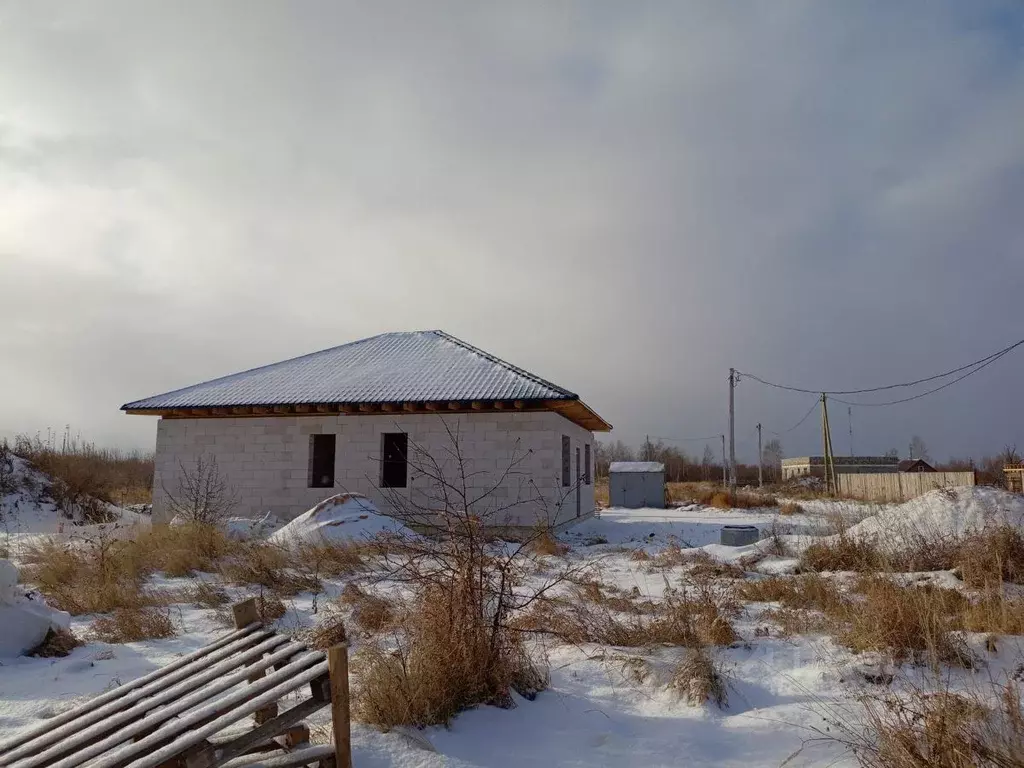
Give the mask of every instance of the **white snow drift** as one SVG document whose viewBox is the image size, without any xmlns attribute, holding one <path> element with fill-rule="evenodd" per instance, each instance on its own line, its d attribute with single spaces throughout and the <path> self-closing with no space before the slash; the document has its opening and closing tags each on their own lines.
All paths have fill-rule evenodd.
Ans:
<svg viewBox="0 0 1024 768">
<path fill-rule="evenodd" d="M 268 540 L 276 544 L 292 546 L 305 543 L 319 543 L 325 541 L 346 541 L 366 539 L 382 534 L 410 534 L 411 532 L 394 519 L 379 513 L 372 501 L 360 494 L 346 493 L 330 497 L 299 516 L 271 535 Z"/>
<path fill-rule="evenodd" d="M 26 653 L 44 640 L 49 630 L 66 629 L 70 626 L 70 614 L 50 609 L 39 595 L 18 585 L 18 569 L 7 560 L 0 560 L 0 658 L 14 657 Z"/>
</svg>

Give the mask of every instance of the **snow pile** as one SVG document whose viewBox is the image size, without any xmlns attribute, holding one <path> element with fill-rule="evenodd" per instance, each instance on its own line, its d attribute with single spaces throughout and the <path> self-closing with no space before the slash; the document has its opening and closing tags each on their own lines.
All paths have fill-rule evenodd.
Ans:
<svg viewBox="0 0 1024 768">
<path fill-rule="evenodd" d="M 261 518 L 230 517 L 223 523 L 223 528 L 228 538 L 234 540 L 243 540 L 267 538 L 281 527 L 281 521 L 269 511 Z"/>
<path fill-rule="evenodd" d="M 71 619 L 67 612 L 51 610 L 38 594 L 18 585 L 18 569 L 7 560 L 0 560 L 0 658 L 19 656 L 42 643 L 50 629 L 69 629 Z"/>
<path fill-rule="evenodd" d="M 412 535 L 411 531 L 394 519 L 379 513 L 373 503 L 367 497 L 353 493 L 346 493 L 333 496 L 321 502 L 311 509 L 300 515 L 269 537 L 270 542 L 285 545 L 331 541 L 348 541 L 371 538 L 381 534 L 401 534 Z"/>
<path fill-rule="evenodd" d="M 1008 525 L 1024 530 L 1024 498 L 995 488 L 977 486 L 934 490 L 905 503 L 889 507 L 849 528 L 846 534 L 860 540 L 873 541 L 894 551 L 927 541 L 935 541 L 955 539 L 990 528 Z"/>
</svg>

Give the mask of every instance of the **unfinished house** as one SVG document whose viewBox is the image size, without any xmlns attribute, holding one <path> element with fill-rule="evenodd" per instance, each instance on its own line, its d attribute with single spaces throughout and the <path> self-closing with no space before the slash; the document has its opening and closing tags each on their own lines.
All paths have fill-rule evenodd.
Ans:
<svg viewBox="0 0 1024 768">
<path fill-rule="evenodd" d="M 440 331 L 388 333 L 136 401 L 121 407 L 129 414 L 158 416 L 153 502 L 154 520 L 169 519 L 177 490 L 198 462 L 214 463 L 235 504 L 233 514 L 252 517 L 269 512 L 287 521 L 334 493 L 355 492 L 366 495 L 385 513 L 398 511 L 395 502 L 435 503 L 428 463 L 438 463 L 447 475 L 468 474 L 468 485 L 487 495 L 481 506 L 500 513 L 499 525 L 563 524 L 594 510 L 593 433 L 612 429 L 578 395 Z"/>
</svg>

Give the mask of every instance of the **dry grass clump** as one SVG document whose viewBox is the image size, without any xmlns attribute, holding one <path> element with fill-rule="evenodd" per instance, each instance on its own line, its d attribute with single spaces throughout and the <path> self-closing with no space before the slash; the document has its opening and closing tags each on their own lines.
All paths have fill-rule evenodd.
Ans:
<svg viewBox="0 0 1024 768">
<path fill-rule="evenodd" d="M 463 582 L 450 592 L 436 586 L 425 589 L 404 624 L 406 634 L 399 638 L 397 649 L 372 644 L 362 649 L 355 659 L 362 669 L 355 697 L 355 714 L 358 719 L 386 730 L 402 725 L 424 726 L 448 723 L 459 712 L 483 702 L 509 707 L 511 689 L 529 697 L 547 686 L 547 678 L 531 660 L 522 645 L 519 635 L 472 619 L 476 614 L 465 609 L 474 599 L 463 591 L 472 585 Z"/>
<path fill-rule="evenodd" d="M 779 509 L 780 515 L 788 516 L 798 514 L 802 514 L 804 511 L 803 507 L 799 504 L 793 501 L 787 501 L 780 504 Z"/>
<path fill-rule="evenodd" d="M 647 562 L 651 560 L 651 556 L 642 548 L 636 548 L 631 551 L 629 555 L 629 560 L 636 562 Z"/>
<path fill-rule="evenodd" d="M 1024 583 L 1024 536 L 1018 528 L 1010 526 L 1001 526 L 986 531 L 979 535 L 967 538 L 961 545 L 957 554 L 957 565 L 964 580 L 970 586 L 981 587 L 1006 581 L 1017 584 Z"/>
<path fill-rule="evenodd" d="M 594 497 L 596 506 L 604 508 L 610 506 L 610 498 L 609 481 L 606 476 L 605 478 L 596 478 L 594 485 Z"/>
<path fill-rule="evenodd" d="M 350 575 L 359 571 L 365 567 L 364 550 L 370 546 L 353 541 L 325 541 L 315 543 L 302 543 L 292 554 L 292 561 L 305 570 L 327 577 L 333 578 Z"/>
<path fill-rule="evenodd" d="M 368 593 L 354 583 L 349 583 L 343 589 L 338 599 L 339 604 L 352 608 L 352 619 L 360 628 L 369 633 L 377 633 L 389 627 L 395 619 L 392 603 L 388 600 L 380 596 Z"/>
<path fill-rule="evenodd" d="M 153 477 L 153 455 L 134 452 L 123 452 L 116 449 L 100 449 L 89 443 L 80 441 L 65 432 L 60 449 L 37 436 L 33 438 L 23 435 L 17 436 L 13 452 L 27 460 L 53 480 L 49 492 L 59 509 L 68 516 L 79 516 L 91 522 L 104 522 L 107 516 L 101 501 L 123 505 L 150 502 Z"/>
<path fill-rule="evenodd" d="M 746 573 L 742 567 L 731 563 L 726 563 L 716 560 L 704 551 L 699 551 L 689 557 L 690 565 L 687 572 L 687 579 L 694 580 L 729 579 L 746 579 Z"/>
<path fill-rule="evenodd" d="M 145 581 L 149 574 L 149 568 L 143 561 L 137 549 L 128 542 L 101 540 L 79 547 L 44 540 L 26 546 L 23 556 L 25 564 L 21 571 L 22 579 L 36 586 L 51 605 L 74 615 L 104 613 L 121 608 L 134 609 L 170 603 L 172 596 L 166 592 L 144 588 Z"/>
<path fill-rule="evenodd" d="M 241 542 L 235 551 L 221 562 L 220 569 L 224 577 L 233 583 L 243 585 L 256 585 L 282 596 L 293 596 L 305 591 L 320 592 L 322 587 L 317 576 L 306 571 L 298 572 L 293 566 L 292 553 L 285 548 L 262 541 Z"/>
<path fill-rule="evenodd" d="M 827 540 L 813 542 L 800 556 L 800 569 L 808 571 L 877 571 L 883 568 L 883 559 L 876 546 L 872 543 L 843 534 L 839 534 Z"/>
<path fill-rule="evenodd" d="M 670 686 L 692 705 L 698 706 L 712 700 L 718 707 L 726 707 L 728 701 L 726 684 L 723 676 L 705 648 L 688 648 L 685 653 L 683 659 L 674 671 Z"/>
<path fill-rule="evenodd" d="M 957 569 L 970 587 L 989 586 L 1003 582 L 1024 583 L 1024 534 L 1012 526 L 999 526 L 961 537 L 955 537 L 940 533 L 909 529 L 897 532 L 903 545 L 896 551 L 884 552 L 876 540 L 861 539 L 842 533 L 809 546 L 801 556 L 800 567 L 809 571 L 908 572 Z"/>
<path fill-rule="evenodd" d="M 561 556 L 566 554 L 569 550 L 569 546 L 557 539 L 550 530 L 544 530 L 533 537 L 529 543 L 530 550 L 538 555 L 555 556 Z"/>
<path fill-rule="evenodd" d="M 559 598 L 540 601 L 527 613 L 519 618 L 516 626 L 529 631 L 549 633 L 566 642 L 575 644 L 592 643 L 624 647 L 643 647 L 663 644 L 676 646 L 727 645 L 736 641 L 737 635 L 729 620 L 730 608 L 709 595 L 694 597 L 669 590 L 661 603 L 616 595 L 608 596 L 598 587 L 592 584 L 576 588 L 569 599 Z"/>
<path fill-rule="evenodd" d="M 674 502 L 690 502 L 723 509 L 734 508 L 747 508 L 772 507 L 777 505 L 776 499 L 771 495 L 754 491 L 724 489 L 719 485 L 700 483 L 671 483 L 668 487 L 670 499 Z"/>
<path fill-rule="evenodd" d="M 265 624 L 269 624 L 284 616 L 287 611 L 286 606 L 276 593 L 261 590 L 256 599 L 257 608 L 261 622 Z"/>
<path fill-rule="evenodd" d="M 976 663 L 973 655 L 959 636 L 951 633 L 961 627 L 960 617 L 969 604 L 969 600 L 957 591 L 928 585 L 904 587 L 883 576 L 865 576 L 860 579 L 854 590 L 863 596 L 861 600 L 845 600 L 835 612 L 833 617 L 837 620 L 836 639 L 856 651 L 888 651 L 898 660 L 910 660 L 934 667 L 943 664 L 972 668 Z"/>
<path fill-rule="evenodd" d="M 752 602 L 778 602 L 785 608 L 808 610 L 817 610 L 829 613 L 835 613 L 841 605 L 844 598 L 838 587 L 831 581 L 815 574 L 806 574 L 793 577 L 772 577 L 746 581 L 736 586 L 736 596 L 740 599 Z"/>
<path fill-rule="evenodd" d="M 117 608 L 112 614 L 97 618 L 92 625 L 92 632 L 99 640 L 109 643 L 123 643 L 171 637 L 177 634 L 168 612 L 150 607 Z"/>
<path fill-rule="evenodd" d="M 69 630 L 61 628 L 56 630 L 49 628 L 42 642 L 26 654 L 31 657 L 48 658 L 66 657 L 72 650 L 83 643 Z"/>
<path fill-rule="evenodd" d="M 348 637 L 345 625 L 341 616 L 336 614 L 327 614 L 308 634 L 306 640 L 307 644 L 314 649 L 325 650 L 333 646 L 348 642 Z"/>
<path fill-rule="evenodd" d="M 215 583 L 203 580 L 198 580 L 184 590 L 184 598 L 196 606 L 214 609 L 224 606 L 230 602 L 230 596 L 224 587 Z"/>
<path fill-rule="evenodd" d="M 239 542 L 231 541 L 217 526 L 198 523 L 190 523 L 182 525 L 156 525 L 138 535 L 133 544 L 145 558 L 151 570 L 163 572 L 170 576 L 181 577 L 190 576 L 197 572 L 216 572 L 220 562 L 242 546 Z"/>
<path fill-rule="evenodd" d="M 992 695 L 983 697 L 980 693 L 960 694 L 948 691 L 928 692 L 918 689 L 901 696 L 868 697 L 863 700 L 867 717 L 868 733 L 855 735 L 848 742 L 863 768 L 1024 768 L 1024 713 L 1018 684 L 1008 680 L 1005 684 L 992 683 Z"/>
</svg>

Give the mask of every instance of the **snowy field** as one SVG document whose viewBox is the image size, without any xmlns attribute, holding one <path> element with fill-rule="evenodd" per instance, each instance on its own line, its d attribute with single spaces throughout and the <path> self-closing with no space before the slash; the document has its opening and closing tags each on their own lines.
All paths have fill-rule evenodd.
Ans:
<svg viewBox="0 0 1024 768">
<path fill-rule="evenodd" d="M 884 657 L 869 653 L 856 654 L 824 634 L 782 635 L 762 614 L 768 605 L 747 603 L 733 622 L 739 640 L 714 651 L 727 685 L 728 705 L 690 705 L 668 686 L 683 649 L 675 647 L 621 648 L 586 643 L 570 645 L 542 635 L 530 647 L 550 665 L 550 687 L 531 701 L 516 697 L 515 708 L 480 707 L 459 715 L 450 726 L 382 733 L 356 723 L 353 733 L 354 761 L 361 768 L 393 766 L 646 766 L 856 766 L 855 757 L 833 738 L 860 718 L 859 696 L 884 690 L 878 680 L 898 671 L 898 683 L 927 685 L 925 669 L 908 665 L 897 671 Z M 671 548 L 684 558 L 700 549 L 717 561 L 741 565 L 748 581 L 796 571 L 800 550 L 819 538 L 834 534 L 839 518 L 869 535 L 910 517 L 955 530 L 983 524 L 994 515 L 1020 525 L 1024 504 L 1002 492 L 979 489 L 958 496 L 936 493 L 899 507 L 880 508 L 848 502 L 803 502 L 804 514 L 781 516 L 778 509 L 721 510 L 695 505 L 677 509 L 606 510 L 561 535 L 570 548 L 564 556 L 550 556 L 552 568 L 567 562 L 592 565 L 602 584 L 657 601 L 678 584 L 688 565 L 653 567 L 637 550 L 654 557 Z M 70 629 L 87 642 L 63 658 L 0 658 L 0 739 L 17 734 L 101 692 L 158 668 L 226 632 L 222 613 L 183 602 L 170 607 L 177 635 L 168 639 L 111 645 L 90 638 L 95 616 L 74 616 Z M 10 557 L 17 564 L 19 548 L 43 535 L 72 540 L 82 532 L 60 523 L 53 507 L 30 493 L 0 500 L 7 526 Z M 985 636 L 968 634 L 964 640 L 984 661 L 984 672 L 944 670 L 950 687 L 970 689 L 978 675 L 996 679 L 1023 669 L 1024 649 L 1020 637 L 1003 638 L 995 650 L 985 648 Z M 320 530 L 350 536 L 381 530 L 380 518 L 347 504 Z M 287 613 L 276 622 L 281 631 L 300 632 L 318 624 L 310 593 L 284 599 Z M 766 538 L 745 548 L 719 545 L 722 525 L 755 525 Z M 180 590 L 198 579 L 219 580 L 213 573 L 190 578 L 155 577 L 153 586 Z M 327 580 L 319 605 L 339 596 L 348 579 Z M 123 529 L 147 525 L 143 515 L 124 511 Z M 954 574 L 910 575 L 955 585 Z M 251 594 L 251 588 L 225 585 L 232 600 Z M 279 542 L 302 533 L 294 528 L 271 534 Z M 315 740 L 327 738 L 322 720 L 313 720 Z M 780 540 L 788 547 L 785 555 L 769 553 Z"/>
</svg>

